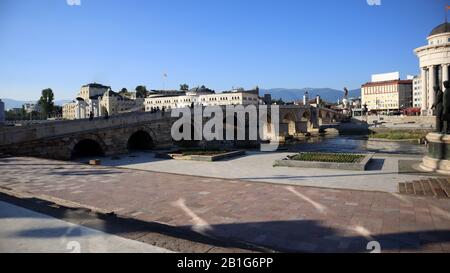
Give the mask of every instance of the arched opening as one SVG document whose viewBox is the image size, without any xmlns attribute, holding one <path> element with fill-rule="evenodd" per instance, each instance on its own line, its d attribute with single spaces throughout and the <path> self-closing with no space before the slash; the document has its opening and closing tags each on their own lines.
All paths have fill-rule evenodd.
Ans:
<svg viewBox="0 0 450 273">
<path fill-rule="evenodd" d="M 322 125 L 325 124 L 325 122 L 322 111 L 319 110 L 318 113 L 318 123 L 320 127 Z"/>
<path fill-rule="evenodd" d="M 337 119 L 335 115 L 332 115 L 331 118 L 331 123 L 336 123 L 337 121 Z"/>
<path fill-rule="evenodd" d="M 293 136 L 296 134 L 297 130 L 296 125 L 296 121 L 295 117 L 292 113 L 288 113 L 283 117 L 283 121 L 282 122 L 288 125 L 288 132 L 287 132 L 289 136 Z"/>
<path fill-rule="evenodd" d="M 328 112 L 327 111 L 325 118 L 325 123 L 327 124 L 331 124 L 332 123 L 331 114 Z"/>
<path fill-rule="evenodd" d="M 154 148 L 154 143 L 152 138 L 149 133 L 146 132 L 142 130 L 139 130 L 130 136 L 130 137 L 127 144 L 127 149 L 131 151 L 136 150 L 149 150 Z"/>
<path fill-rule="evenodd" d="M 103 156 L 104 152 L 100 145 L 97 141 L 89 139 L 86 139 L 79 141 L 74 147 L 72 151 L 72 158 L 78 158 L 92 156 Z"/>
<path fill-rule="evenodd" d="M 306 126 L 305 131 L 308 132 L 313 126 L 311 118 L 311 113 L 309 111 L 305 111 L 302 116 L 301 122 L 304 124 L 303 126 L 307 125 Z"/>
<path fill-rule="evenodd" d="M 303 120 L 301 121 L 309 121 L 311 116 L 310 112 L 306 111 L 305 111 L 302 116 L 302 118 Z"/>
</svg>

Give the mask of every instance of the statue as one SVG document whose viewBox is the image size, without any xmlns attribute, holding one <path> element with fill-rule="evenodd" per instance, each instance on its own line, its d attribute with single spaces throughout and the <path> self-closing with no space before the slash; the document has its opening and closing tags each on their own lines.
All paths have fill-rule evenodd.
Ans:
<svg viewBox="0 0 450 273">
<path fill-rule="evenodd" d="M 443 109 L 442 120 L 446 126 L 445 131 L 444 130 L 444 129 L 441 131 L 447 133 L 445 134 L 450 134 L 450 83 L 449 81 L 445 81 L 444 84 L 445 90 L 443 94 Z"/>
<path fill-rule="evenodd" d="M 433 106 L 430 108 L 435 110 L 436 118 L 436 131 L 439 133 L 444 133 L 443 110 L 443 93 L 440 88 L 441 87 L 436 86 L 435 85 L 434 90 L 436 96 L 436 100 L 435 104 L 431 105 Z"/>
<path fill-rule="evenodd" d="M 347 116 L 350 116 L 351 112 L 350 111 L 350 107 L 348 98 L 349 92 L 347 88 L 345 86 L 344 91 L 344 97 L 342 101 L 343 105 L 343 114 Z"/>
<path fill-rule="evenodd" d="M 428 154 L 423 158 L 422 162 L 419 166 L 420 171 L 443 173 L 441 174 L 450 175 L 450 152 L 449 154 L 450 146 L 450 82 L 445 80 L 444 84 L 445 90 L 443 93 L 440 86 L 433 89 L 436 91 L 436 102 L 433 106 L 436 112 L 437 127 L 438 133 L 430 133 L 426 136 L 426 140 L 428 143 Z"/>
</svg>

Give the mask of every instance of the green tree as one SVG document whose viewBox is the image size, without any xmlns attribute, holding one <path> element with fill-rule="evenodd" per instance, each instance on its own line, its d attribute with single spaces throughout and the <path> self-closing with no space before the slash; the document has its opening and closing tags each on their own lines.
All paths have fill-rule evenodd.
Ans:
<svg viewBox="0 0 450 273">
<path fill-rule="evenodd" d="M 189 85 L 185 84 L 181 84 L 180 86 L 180 90 L 183 91 L 188 91 L 189 89 Z"/>
<path fill-rule="evenodd" d="M 23 104 L 21 109 L 20 116 L 23 117 L 19 119 L 21 120 L 25 118 L 27 114 L 25 108 L 25 107 Z"/>
<path fill-rule="evenodd" d="M 135 90 L 136 92 L 136 97 L 144 98 L 148 95 L 148 91 L 146 87 L 147 86 L 142 85 L 138 85 L 140 86 L 137 86 Z"/>
<path fill-rule="evenodd" d="M 277 100 L 272 100 L 272 104 L 281 105 L 286 105 L 286 104 L 281 98 Z"/>
<path fill-rule="evenodd" d="M 54 105 L 53 116 L 56 118 L 61 118 L 62 116 L 62 106 L 60 106 L 56 105 L 55 107 Z"/>
<path fill-rule="evenodd" d="M 42 94 L 38 102 L 38 104 L 40 108 L 43 115 L 44 116 L 48 118 L 49 116 L 50 118 L 52 114 L 54 109 L 54 94 L 52 90 L 53 89 L 48 88 L 43 90 L 42 89 Z"/>
<path fill-rule="evenodd" d="M 120 94 L 124 94 L 128 93 L 128 92 L 127 88 L 122 88 L 120 92 L 118 93 Z"/>
</svg>

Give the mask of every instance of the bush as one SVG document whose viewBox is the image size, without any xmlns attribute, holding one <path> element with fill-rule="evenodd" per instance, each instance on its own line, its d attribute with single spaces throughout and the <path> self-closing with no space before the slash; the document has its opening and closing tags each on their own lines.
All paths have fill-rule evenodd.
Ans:
<svg viewBox="0 0 450 273">
<path fill-rule="evenodd" d="M 392 132 L 380 133 L 376 133 L 369 136 L 369 138 L 376 138 L 383 139 L 398 140 L 417 139 L 422 139 L 428 134 L 423 132 L 418 132 L 410 131 L 412 132 L 404 131 L 390 131 Z"/>
<path fill-rule="evenodd" d="M 211 156 L 226 153 L 230 151 L 228 150 L 212 148 L 207 148 L 209 149 L 198 149 L 182 150 L 181 152 L 183 156 L 197 155 L 204 156 Z"/>
<path fill-rule="evenodd" d="M 360 161 L 365 157 L 364 155 L 356 154 L 350 154 L 330 153 L 301 153 L 290 157 L 291 160 L 306 161 L 326 162 L 347 163 L 356 163 Z"/>
</svg>

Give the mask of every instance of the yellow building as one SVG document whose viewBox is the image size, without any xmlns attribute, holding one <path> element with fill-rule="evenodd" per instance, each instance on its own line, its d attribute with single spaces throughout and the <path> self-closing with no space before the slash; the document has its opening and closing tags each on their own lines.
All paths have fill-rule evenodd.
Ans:
<svg viewBox="0 0 450 273">
<path fill-rule="evenodd" d="M 387 80 L 389 81 L 370 82 L 363 85 L 361 89 L 362 105 L 366 105 L 369 111 L 375 112 L 395 112 L 412 106 L 412 80 Z"/>
<path fill-rule="evenodd" d="M 70 102 L 72 103 L 67 103 L 62 106 L 63 118 L 63 119 L 72 120 L 76 118 L 76 112 L 77 104 L 74 102 Z"/>
</svg>

